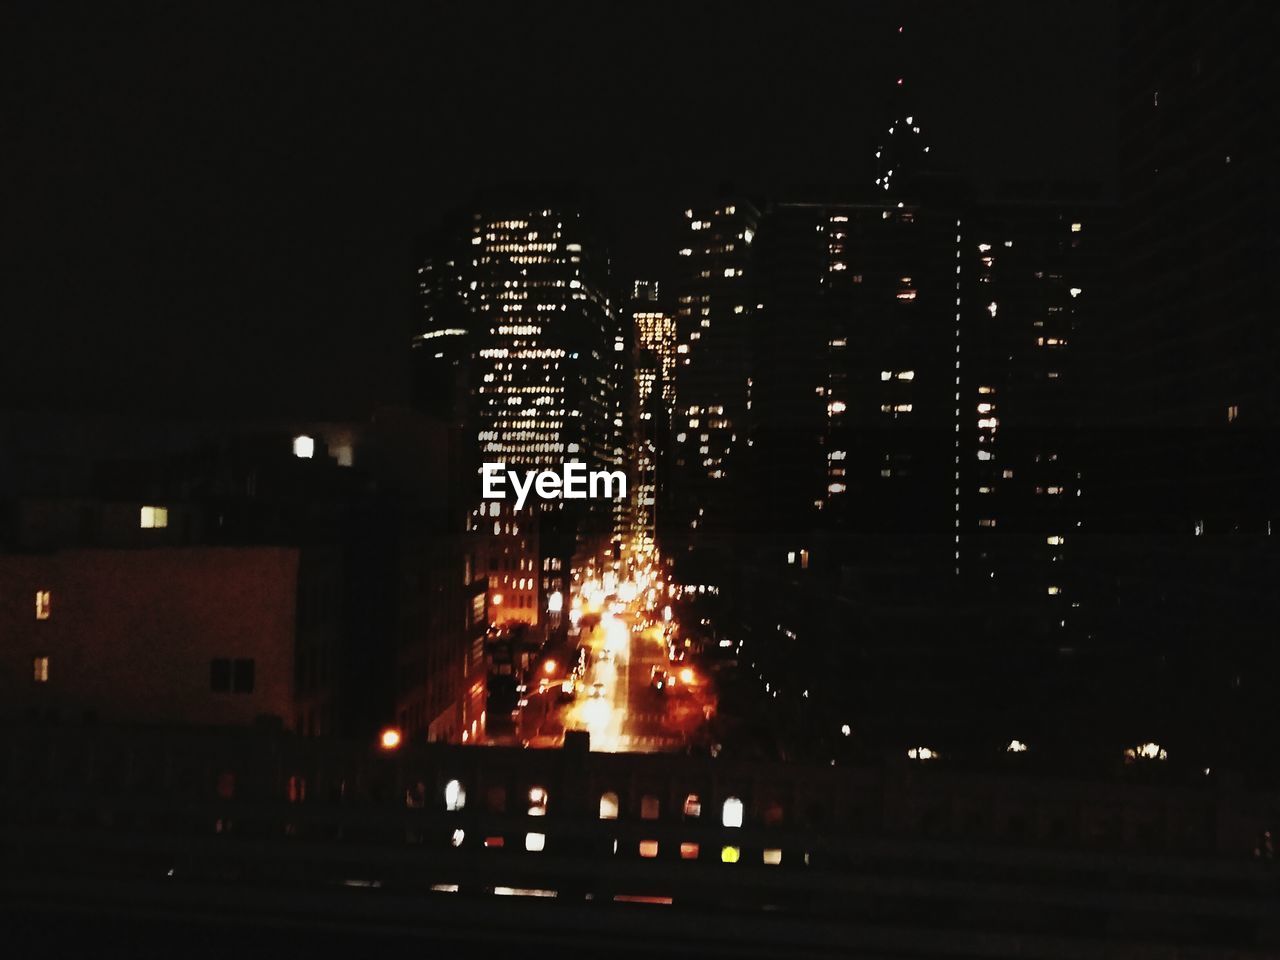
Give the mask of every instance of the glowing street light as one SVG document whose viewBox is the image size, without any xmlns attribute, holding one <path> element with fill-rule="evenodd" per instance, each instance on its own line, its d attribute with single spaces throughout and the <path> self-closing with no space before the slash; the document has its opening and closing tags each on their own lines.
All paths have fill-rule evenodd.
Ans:
<svg viewBox="0 0 1280 960">
<path fill-rule="evenodd" d="M 382 750 L 390 752 L 396 750 L 401 745 L 402 739 L 402 735 L 399 729 L 392 727 L 388 727 L 381 732 L 379 738 L 379 745 Z"/>
<path fill-rule="evenodd" d="M 544 664 L 544 672 L 548 675 L 554 674 L 559 666 L 554 659 L 548 659 Z"/>
</svg>

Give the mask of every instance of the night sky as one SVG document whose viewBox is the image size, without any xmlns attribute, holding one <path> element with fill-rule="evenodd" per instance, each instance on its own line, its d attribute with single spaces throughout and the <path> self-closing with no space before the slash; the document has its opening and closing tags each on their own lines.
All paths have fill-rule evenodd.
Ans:
<svg viewBox="0 0 1280 960">
<path fill-rule="evenodd" d="M 914 62 L 904 70 L 918 98 L 918 116 L 938 161 L 991 187 L 1009 178 L 1110 181 L 1114 159 L 1114 30 L 1107 3 L 993 4 L 622 4 L 500 6 L 495 4 L 17 4 L 0 24 L 2 73 L 3 348 L 0 352 L 0 401 L 4 407 L 347 417 L 404 397 L 416 241 L 447 210 L 488 186 L 547 179 L 582 183 L 597 197 L 613 233 L 619 280 L 650 269 L 665 255 L 664 229 L 683 204 L 729 183 L 756 196 L 795 196 L 809 185 L 866 184 L 872 144 L 897 67 L 893 26 L 908 23 Z"/>
</svg>

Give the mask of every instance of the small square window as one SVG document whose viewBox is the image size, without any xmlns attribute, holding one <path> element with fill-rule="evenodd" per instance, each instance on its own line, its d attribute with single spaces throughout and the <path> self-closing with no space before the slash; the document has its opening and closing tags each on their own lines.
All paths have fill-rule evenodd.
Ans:
<svg viewBox="0 0 1280 960">
<path fill-rule="evenodd" d="M 33 680 L 37 683 L 47 683 L 49 679 L 50 658 L 47 656 L 37 656 L 33 658 Z"/>
<path fill-rule="evenodd" d="M 168 524 L 168 512 L 166 507 L 158 506 L 142 506 L 140 510 L 140 529 L 155 529 L 166 528 Z"/>
</svg>

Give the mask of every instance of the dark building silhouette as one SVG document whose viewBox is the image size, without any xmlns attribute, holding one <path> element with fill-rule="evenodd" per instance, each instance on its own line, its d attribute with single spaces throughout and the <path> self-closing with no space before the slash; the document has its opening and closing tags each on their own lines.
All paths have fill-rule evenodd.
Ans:
<svg viewBox="0 0 1280 960">
<path fill-rule="evenodd" d="M 91 439 L 35 418 L 10 424 L 14 469 L 4 498 L 3 569 L 10 599 L 5 614 L 16 642 L 3 675 L 12 710 L 37 716 L 186 723 L 251 721 L 259 716 L 305 735 L 367 735 L 382 724 L 398 724 L 408 738 L 457 740 L 482 733 L 483 689 L 484 582 L 468 587 L 468 555 L 455 434 L 437 420 L 386 409 L 368 423 L 227 426 L 100 422 Z M 33 658 L 44 658 L 46 677 L 33 685 Z M 26 594 L 50 597 L 45 617 Z"/>
<path fill-rule="evenodd" d="M 750 274 L 751 254 L 759 217 L 757 209 L 743 198 L 684 210 L 672 285 L 676 322 L 675 397 L 670 457 L 670 506 L 659 518 L 666 550 L 683 582 L 719 590 L 724 586 L 742 506 L 740 473 L 749 393 L 748 362 L 750 320 L 754 305 Z"/>
</svg>

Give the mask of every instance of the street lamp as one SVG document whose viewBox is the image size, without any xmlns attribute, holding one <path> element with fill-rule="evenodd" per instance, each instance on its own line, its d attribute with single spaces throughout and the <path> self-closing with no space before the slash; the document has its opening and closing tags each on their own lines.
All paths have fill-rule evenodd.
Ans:
<svg viewBox="0 0 1280 960">
<path fill-rule="evenodd" d="M 379 745 L 382 750 L 388 752 L 396 750 L 401 745 L 402 739 L 402 733 L 396 728 L 392 727 L 388 727 L 381 732 L 379 738 Z"/>
</svg>

